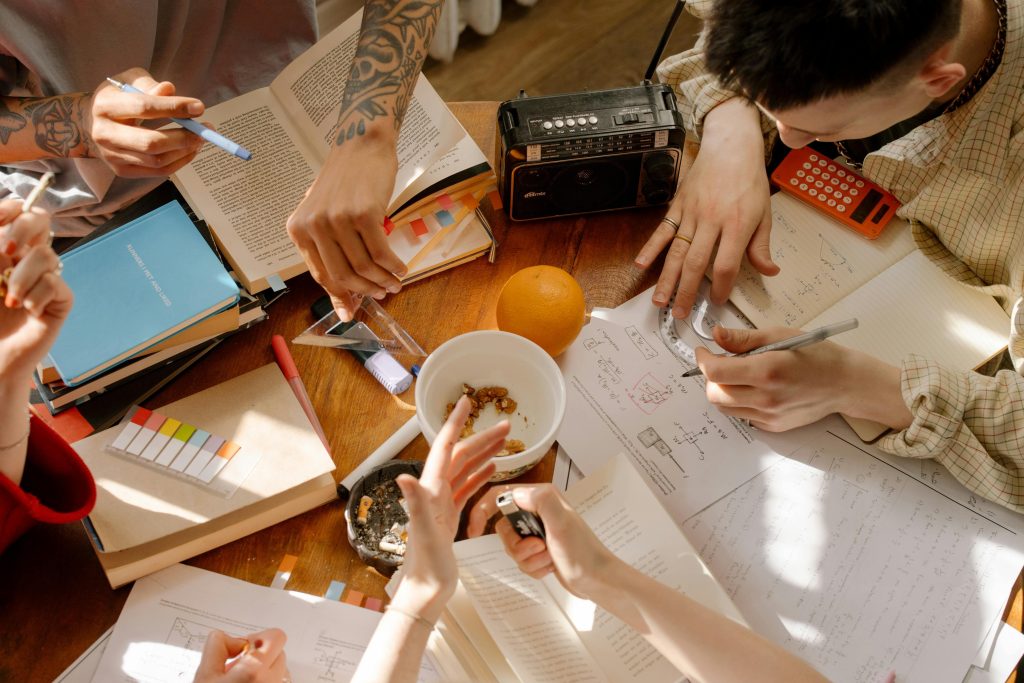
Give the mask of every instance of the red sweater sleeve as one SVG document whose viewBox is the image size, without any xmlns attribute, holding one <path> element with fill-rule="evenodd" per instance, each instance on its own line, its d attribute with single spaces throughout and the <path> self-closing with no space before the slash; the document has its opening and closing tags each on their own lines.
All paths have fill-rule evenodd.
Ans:
<svg viewBox="0 0 1024 683">
<path fill-rule="evenodd" d="M 96 492 L 92 475 L 74 449 L 47 425 L 33 416 L 23 477 L 20 486 L 0 473 L 0 552 L 36 523 L 62 524 L 79 520 L 90 512 L 95 502 Z"/>
</svg>

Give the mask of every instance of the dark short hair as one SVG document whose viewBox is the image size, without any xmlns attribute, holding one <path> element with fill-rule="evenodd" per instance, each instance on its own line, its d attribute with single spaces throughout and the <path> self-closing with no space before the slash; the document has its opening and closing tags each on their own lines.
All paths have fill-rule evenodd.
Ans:
<svg viewBox="0 0 1024 683">
<path fill-rule="evenodd" d="M 826 97 L 856 92 L 898 76 L 911 77 L 899 67 L 917 68 L 919 61 L 957 34 L 960 22 L 961 0 L 715 0 L 704 51 L 709 71 L 727 86 L 771 109 L 782 110 L 815 102 Z"/>
</svg>

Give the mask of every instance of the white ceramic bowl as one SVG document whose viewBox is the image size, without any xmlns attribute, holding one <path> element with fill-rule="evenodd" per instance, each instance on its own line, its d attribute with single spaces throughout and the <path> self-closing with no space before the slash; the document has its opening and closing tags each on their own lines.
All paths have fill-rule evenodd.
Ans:
<svg viewBox="0 0 1024 683">
<path fill-rule="evenodd" d="M 523 452 L 495 459 L 497 470 L 490 481 L 502 481 L 520 475 L 541 460 L 553 444 L 564 415 L 566 403 L 566 390 L 561 372 L 554 360 L 539 346 L 521 336 L 501 331 L 486 330 L 467 333 L 450 339 L 428 356 L 417 378 L 415 392 L 418 422 L 427 441 L 432 444 L 443 424 L 447 404 L 454 402 L 461 396 L 464 383 L 479 389 L 488 386 L 500 386 L 508 389 L 510 397 L 517 402 L 517 411 L 511 415 L 499 414 L 491 403 L 484 407 L 474 425 L 475 431 L 479 432 L 507 417 L 512 425 L 509 438 L 521 440 L 527 446 Z"/>
</svg>

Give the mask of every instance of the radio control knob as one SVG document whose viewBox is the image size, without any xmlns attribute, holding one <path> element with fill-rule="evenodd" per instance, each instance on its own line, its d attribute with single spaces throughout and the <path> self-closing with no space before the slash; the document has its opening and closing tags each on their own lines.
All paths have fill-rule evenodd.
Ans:
<svg viewBox="0 0 1024 683">
<path fill-rule="evenodd" d="M 561 120 L 556 120 L 553 125 L 557 128 L 561 128 L 565 125 L 563 121 Z"/>
<path fill-rule="evenodd" d="M 574 127 L 576 124 L 576 120 L 571 118 L 570 118 L 566 120 L 566 125 L 570 127 Z"/>
<path fill-rule="evenodd" d="M 553 123 L 550 121 L 544 121 L 542 125 L 544 129 L 549 130 L 553 127 Z"/>
<path fill-rule="evenodd" d="M 597 124 L 598 122 L 598 117 L 591 115 L 588 120 L 590 124 Z"/>
<path fill-rule="evenodd" d="M 584 117 L 580 117 L 577 119 L 577 123 L 582 126 L 587 124 L 587 119 Z"/>
</svg>

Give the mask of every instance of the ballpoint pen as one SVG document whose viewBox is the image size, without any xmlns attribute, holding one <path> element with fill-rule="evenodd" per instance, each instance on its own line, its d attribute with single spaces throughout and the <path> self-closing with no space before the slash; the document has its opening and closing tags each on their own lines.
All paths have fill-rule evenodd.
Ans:
<svg viewBox="0 0 1024 683">
<path fill-rule="evenodd" d="M 858 320 L 854 318 L 842 322 L 823 326 L 814 330 L 799 335 L 762 346 L 740 354 L 736 354 L 732 357 L 745 357 L 773 351 L 786 350 L 792 350 L 823 341 L 837 334 L 854 329 L 858 326 Z M 681 377 L 692 377 L 704 374 L 699 366 L 684 373 Z"/>
<path fill-rule="evenodd" d="M 250 151 L 213 130 L 192 119 L 171 117 L 171 120 L 207 141 L 244 160 L 249 160 L 253 157 Z M 124 92 L 146 95 L 143 91 L 129 84 L 107 77 L 107 81 Z"/>
</svg>

